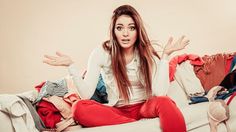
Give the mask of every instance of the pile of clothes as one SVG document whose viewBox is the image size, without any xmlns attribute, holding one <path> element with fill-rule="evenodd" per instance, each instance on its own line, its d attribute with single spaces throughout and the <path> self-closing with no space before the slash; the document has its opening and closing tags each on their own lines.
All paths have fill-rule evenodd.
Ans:
<svg viewBox="0 0 236 132">
<path fill-rule="evenodd" d="M 179 85 L 183 87 L 188 99 L 189 99 L 189 105 L 204 102 L 209 102 L 208 113 L 208 117 L 211 129 L 212 132 L 217 132 L 217 125 L 222 122 L 226 125 L 227 131 L 229 132 L 230 130 L 227 124 L 227 120 L 230 118 L 229 110 L 228 106 L 232 100 L 236 95 L 236 53 L 232 53 L 228 54 L 218 54 L 209 56 L 207 55 L 200 57 L 196 55 L 190 54 L 185 54 L 178 56 L 174 57 L 170 62 L 170 81 L 177 81 Z M 229 97 L 227 104 L 224 100 Z"/>
<path fill-rule="evenodd" d="M 73 104 L 80 100 L 79 94 L 75 86 L 71 77 L 67 76 L 66 78 L 59 79 L 55 81 L 47 81 L 43 82 L 35 87 L 35 88 L 38 92 L 38 94 L 37 98 L 32 104 L 36 106 L 36 110 L 42 121 L 46 129 L 47 128 L 52 129 L 56 128 L 58 132 L 59 131 L 66 129 L 67 129 L 67 131 L 69 126 L 78 125 L 79 123 L 74 121 L 72 117 L 72 113 L 71 108 Z M 102 79 L 101 75 L 100 74 L 98 83 L 95 91 L 93 97 L 92 95 L 91 100 L 94 100 L 101 103 L 108 103 L 106 89 L 105 90 L 105 85 Z"/>
</svg>

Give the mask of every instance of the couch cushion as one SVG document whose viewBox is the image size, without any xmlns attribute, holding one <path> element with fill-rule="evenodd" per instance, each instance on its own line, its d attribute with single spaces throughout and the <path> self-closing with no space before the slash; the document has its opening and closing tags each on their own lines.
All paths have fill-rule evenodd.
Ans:
<svg viewBox="0 0 236 132">
<path fill-rule="evenodd" d="M 170 87 L 167 94 L 170 98 L 174 100 L 178 107 L 184 107 L 188 106 L 188 100 L 186 95 L 182 87 L 180 87 L 180 86 L 175 79 L 174 82 L 173 80 L 170 84 Z"/>
<path fill-rule="evenodd" d="M 186 107 L 179 109 L 181 110 L 183 115 L 185 119 L 185 120 L 188 130 L 190 130 L 197 127 L 208 124 L 207 114 L 208 102 L 203 102 L 205 103 L 200 103 L 186 106 Z"/>
<path fill-rule="evenodd" d="M 208 118 L 207 115 L 208 106 L 209 102 L 202 102 L 204 103 L 200 103 L 186 106 L 186 107 L 181 108 L 181 110 L 185 119 L 187 127 L 188 130 L 192 130 L 209 124 Z M 236 98 L 233 99 L 229 106 L 230 114 L 229 124 L 232 124 L 231 122 L 236 119 Z M 225 101 L 227 102 L 229 98 L 228 97 Z M 221 130 L 225 130 L 225 128 L 221 128 Z M 232 129 L 232 125 L 230 126 Z M 221 124 L 223 124 L 222 122 Z"/>
<path fill-rule="evenodd" d="M 162 132 L 161 128 L 160 130 L 159 118 L 154 118 L 152 119 L 148 119 L 140 120 L 135 122 L 122 124 L 118 125 L 114 125 L 98 127 L 88 128 L 84 128 L 77 130 L 69 131 L 72 132 Z"/>
</svg>

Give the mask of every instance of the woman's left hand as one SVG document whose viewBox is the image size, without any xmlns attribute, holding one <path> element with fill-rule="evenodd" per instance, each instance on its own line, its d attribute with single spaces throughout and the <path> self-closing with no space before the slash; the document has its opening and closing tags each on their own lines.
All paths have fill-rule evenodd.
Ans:
<svg viewBox="0 0 236 132">
<path fill-rule="evenodd" d="M 165 54 L 169 56 L 171 54 L 175 51 L 181 50 L 185 48 L 189 43 L 189 40 L 184 37 L 186 36 L 183 36 L 180 38 L 175 42 L 173 42 L 173 38 L 171 36 L 168 41 L 168 42 L 164 48 L 163 54 Z"/>
</svg>

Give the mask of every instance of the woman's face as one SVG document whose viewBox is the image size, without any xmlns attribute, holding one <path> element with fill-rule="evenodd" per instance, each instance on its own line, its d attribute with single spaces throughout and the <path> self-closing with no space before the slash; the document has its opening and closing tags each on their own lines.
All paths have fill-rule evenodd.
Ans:
<svg viewBox="0 0 236 132">
<path fill-rule="evenodd" d="M 137 38 L 137 31 L 136 29 L 134 20 L 129 16 L 127 15 L 123 15 L 119 16 L 115 24 L 115 34 L 119 44 L 122 48 L 127 49 L 133 48 Z"/>
</svg>

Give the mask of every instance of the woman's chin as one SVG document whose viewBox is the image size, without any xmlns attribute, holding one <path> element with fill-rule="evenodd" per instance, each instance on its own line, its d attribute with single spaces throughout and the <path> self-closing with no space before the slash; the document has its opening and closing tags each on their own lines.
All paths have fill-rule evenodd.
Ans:
<svg viewBox="0 0 236 132">
<path fill-rule="evenodd" d="M 133 45 L 131 44 L 120 44 L 120 46 L 124 49 L 128 49 L 133 47 Z"/>
</svg>

